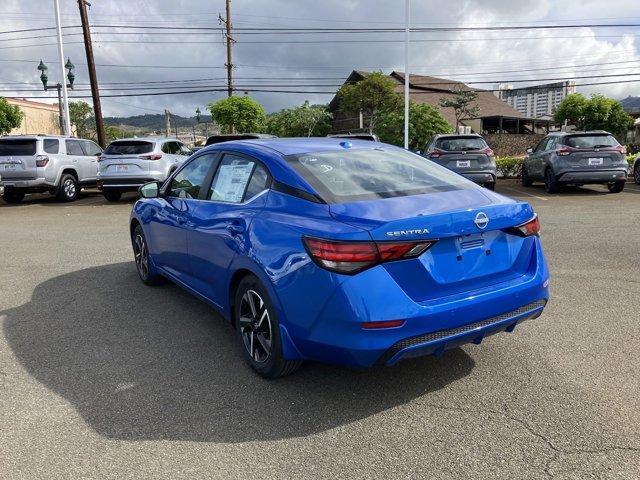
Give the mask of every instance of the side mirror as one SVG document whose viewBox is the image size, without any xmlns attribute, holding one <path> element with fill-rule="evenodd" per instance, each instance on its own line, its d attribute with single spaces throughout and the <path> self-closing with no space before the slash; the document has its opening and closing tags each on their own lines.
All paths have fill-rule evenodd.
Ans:
<svg viewBox="0 0 640 480">
<path fill-rule="evenodd" d="M 159 188 L 160 182 L 150 182 L 143 185 L 139 188 L 139 195 L 143 198 L 157 198 L 159 195 Z"/>
<path fill-rule="evenodd" d="M 531 147 L 527 147 L 526 152 L 528 154 L 534 153 L 533 152 L 533 148 Z"/>
<path fill-rule="evenodd" d="M 420 150 L 415 150 L 415 153 L 419 155 L 423 154 L 422 153 L 422 151 Z"/>
</svg>

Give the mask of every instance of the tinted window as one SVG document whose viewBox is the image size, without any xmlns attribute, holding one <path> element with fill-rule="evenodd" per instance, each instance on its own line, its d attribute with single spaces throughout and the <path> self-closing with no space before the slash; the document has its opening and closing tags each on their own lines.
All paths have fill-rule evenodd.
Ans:
<svg viewBox="0 0 640 480">
<path fill-rule="evenodd" d="M 167 142 L 163 144 L 162 148 L 162 152 L 170 154 L 178 154 L 180 151 L 180 145 L 176 142 Z"/>
<path fill-rule="evenodd" d="M 461 189 L 478 188 L 473 184 L 458 175 L 419 156 L 397 149 L 384 150 L 380 148 L 375 149 L 359 149 L 293 155 L 286 158 L 295 170 L 310 183 L 325 200 L 332 203 L 412 195 L 442 191 Z"/>
<path fill-rule="evenodd" d="M 208 198 L 212 200 L 227 202 L 238 203 L 242 201 L 245 195 L 245 191 L 254 169 L 256 163 L 248 159 L 230 154 L 226 154 L 223 159 L 217 171 L 210 190 Z"/>
<path fill-rule="evenodd" d="M 196 158 L 191 161 L 180 170 L 172 180 L 168 194 L 173 197 L 192 199 L 198 198 L 200 190 L 213 160 L 215 155 L 206 154 Z"/>
<path fill-rule="evenodd" d="M 43 149 L 45 153 L 55 154 L 59 153 L 59 140 L 57 139 L 44 139 L 43 142 Z"/>
<path fill-rule="evenodd" d="M 552 137 L 544 137 L 537 146 L 535 150 L 537 152 L 544 151 L 546 148 L 547 143 L 548 143 L 551 138 Z"/>
<path fill-rule="evenodd" d="M 98 145 L 91 141 L 85 140 L 81 142 L 83 143 L 82 144 L 86 155 L 91 156 L 96 156 L 102 153 L 102 151 Z"/>
<path fill-rule="evenodd" d="M 434 146 L 440 150 L 449 151 L 460 151 L 481 150 L 487 147 L 485 142 L 482 138 L 474 137 L 444 137 L 437 140 Z"/>
<path fill-rule="evenodd" d="M 31 155 L 35 155 L 36 151 L 36 139 L 0 139 L 0 156 L 10 156 Z"/>
<path fill-rule="evenodd" d="M 252 198 L 260 193 L 266 189 L 268 182 L 269 176 L 265 168 L 258 164 L 257 164 L 252 175 L 245 193 L 244 199 L 247 200 Z"/>
<path fill-rule="evenodd" d="M 180 150 L 180 154 L 185 156 L 189 156 L 193 153 L 192 150 L 183 144 L 179 144 Z"/>
<path fill-rule="evenodd" d="M 151 142 L 126 140 L 128 141 L 115 141 L 108 145 L 104 153 L 110 155 L 135 155 L 153 152 L 154 144 Z"/>
<path fill-rule="evenodd" d="M 565 144 L 570 147 L 577 148 L 600 148 L 613 147 L 618 145 L 617 140 L 613 136 L 604 134 L 606 135 L 584 135 L 568 136 L 566 139 Z"/>
<path fill-rule="evenodd" d="M 81 156 L 85 155 L 80 143 L 78 140 L 65 140 L 67 155 Z"/>
</svg>

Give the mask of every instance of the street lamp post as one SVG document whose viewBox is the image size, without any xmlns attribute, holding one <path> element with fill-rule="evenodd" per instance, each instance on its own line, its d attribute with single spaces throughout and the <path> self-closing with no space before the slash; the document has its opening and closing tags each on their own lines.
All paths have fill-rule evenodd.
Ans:
<svg viewBox="0 0 640 480">
<path fill-rule="evenodd" d="M 41 73 L 40 78 L 45 91 L 53 90 L 57 90 L 58 97 L 59 115 L 60 131 L 62 135 L 65 135 L 65 122 L 63 110 L 62 93 L 63 86 L 59 82 L 54 85 L 48 85 L 48 76 L 47 74 L 48 68 L 41 59 L 37 68 Z M 71 62 L 69 58 L 64 66 L 67 71 L 67 78 L 69 83 L 65 84 L 67 88 L 73 90 L 73 85 L 75 78 L 74 71 L 75 67 Z M 66 134 L 71 135 L 70 131 Z"/>
</svg>

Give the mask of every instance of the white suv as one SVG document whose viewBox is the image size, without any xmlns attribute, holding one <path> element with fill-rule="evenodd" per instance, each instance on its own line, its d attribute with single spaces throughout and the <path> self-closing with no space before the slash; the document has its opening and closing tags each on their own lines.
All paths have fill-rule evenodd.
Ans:
<svg viewBox="0 0 640 480">
<path fill-rule="evenodd" d="M 124 191 L 137 191 L 140 186 L 151 181 L 163 181 L 191 155 L 192 151 L 177 139 L 161 137 L 147 137 L 145 138 L 133 138 L 117 140 L 108 145 L 100 159 L 98 178 L 98 188 L 103 191 L 104 197 L 109 201 L 118 201 Z"/>
<path fill-rule="evenodd" d="M 103 150 L 95 143 L 89 140 L 58 136 L 21 135 L 17 136 L 0 136 L 0 173 L 4 187 L 3 199 L 9 203 L 20 203 L 27 193 L 39 193 L 48 192 L 54 195 L 61 201 L 72 201 L 76 199 L 81 187 L 96 186 L 97 174 L 97 161 Z"/>
</svg>

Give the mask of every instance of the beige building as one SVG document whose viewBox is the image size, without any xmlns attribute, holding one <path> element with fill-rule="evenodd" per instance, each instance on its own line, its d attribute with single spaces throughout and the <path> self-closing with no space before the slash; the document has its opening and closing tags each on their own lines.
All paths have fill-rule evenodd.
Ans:
<svg viewBox="0 0 640 480">
<path fill-rule="evenodd" d="M 12 105 L 17 105 L 24 114 L 22 124 L 17 128 L 13 130 L 9 133 L 13 135 L 28 134 L 60 134 L 59 113 L 58 105 L 39 102 L 15 98 L 6 98 L 7 102 Z"/>
</svg>

